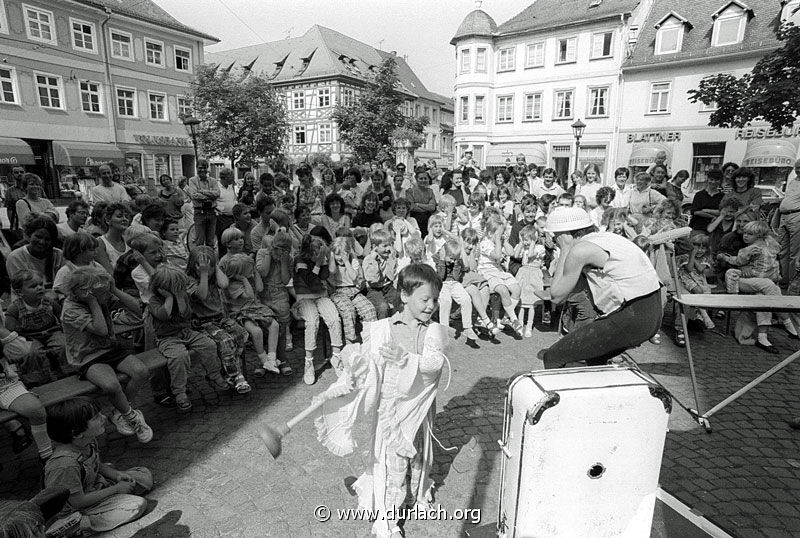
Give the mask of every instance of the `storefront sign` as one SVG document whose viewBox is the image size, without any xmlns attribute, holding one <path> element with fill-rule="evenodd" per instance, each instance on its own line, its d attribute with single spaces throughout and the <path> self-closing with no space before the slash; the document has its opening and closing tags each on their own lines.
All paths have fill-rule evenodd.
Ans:
<svg viewBox="0 0 800 538">
<path fill-rule="evenodd" d="M 143 145 L 158 146 L 189 147 L 190 145 L 189 138 L 162 136 L 142 135 L 134 134 L 133 137 L 136 143 Z"/>
<path fill-rule="evenodd" d="M 97 159 L 90 157 L 86 157 L 85 162 L 85 166 L 100 166 L 106 164 L 108 164 L 109 161 L 106 159 Z"/>
<path fill-rule="evenodd" d="M 772 127 L 750 127 L 742 129 L 737 129 L 735 135 L 735 139 L 742 140 L 772 138 L 791 138 L 800 136 L 800 125 L 797 126 L 787 127 L 779 131 L 771 128 Z"/>
<path fill-rule="evenodd" d="M 742 162 L 742 166 L 751 168 L 756 167 L 794 167 L 795 158 L 790 157 L 771 155 L 761 156 L 746 158 Z"/>
<path fill-rule="evenodd" d="M 10 156 L 12 157 L 0 157 L 0 164 L 13 165 L 19 164 L 18 158 L 14 156 Z"/>
<path fill-rule="evenodd" d="M 652 132 L 650 133 L 636 133 L 628 134 L 626 139 L 627 143 L 639 143 L 644 142 L 648 143 L 661 142 L 678 142 L 681 138 L 681 132 Z"/>
</svg>

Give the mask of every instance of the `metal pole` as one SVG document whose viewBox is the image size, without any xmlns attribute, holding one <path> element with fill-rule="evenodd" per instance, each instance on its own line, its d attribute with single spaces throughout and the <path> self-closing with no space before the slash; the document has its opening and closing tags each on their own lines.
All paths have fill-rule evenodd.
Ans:
<svg viewBox="0 0 800 538">
<path fill-rule="evenodd" d="M 576 156 L 575 167 L 575 171 L 578 171 L 580 167 L 579 160 L 580 141 L 580 137 L 576 137 Z"/>
<path fill-rule="evenodd" d="M 197 172 L 197 165 L 199 160 L 197 143 L 196 134 L 194 127 L 191 130 L 193 147 L 194 151 L 195 161 L 195 171 L 194 173 L 196 176 Z"/>
</svg>

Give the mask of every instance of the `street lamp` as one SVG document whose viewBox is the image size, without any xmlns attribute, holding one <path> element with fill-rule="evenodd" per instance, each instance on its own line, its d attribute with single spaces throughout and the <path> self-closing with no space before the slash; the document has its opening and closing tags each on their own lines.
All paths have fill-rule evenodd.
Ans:
<svg viewBox="0 0 800 538">
<path fill-rule="evenodd" d="M 195 162 L 195 175 L 198 161 L 199 161 L 197 145 L 197 126 L 202 122 L 193 116 L 190 115 L 183 118 L 183 123 L 191 137 L 194 150 Z"/>
<path fill-rule="evenodd" d="M 576 155 L 575 170 L 577 171 L 579 168 L 579 159 L 580 141 L 584 133 L 586 126 L 579 118 L 576 122 L 571 125 L 573 131 L 573 135 L 576 140 Z"/>
</svg>

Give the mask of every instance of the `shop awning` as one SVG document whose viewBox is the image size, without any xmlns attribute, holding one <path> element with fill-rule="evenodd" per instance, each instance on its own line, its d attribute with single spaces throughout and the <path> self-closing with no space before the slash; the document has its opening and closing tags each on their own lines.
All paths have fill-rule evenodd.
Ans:
<svg viewBox="0 0 800 538">
<path fill-rule="evenodd" d="M 486 158 L 486 166 L 513 166 L 516 162 L 516 157 L 520 154 L 525 156 L 527 164 L 535 164 L 538 166 L 545 166 L 547 162 L 545 144 L 534 143 L 530 144 L 504 145 L 504 144 L 491 146 L 488 150 Z"/>
<path fill-rule="evenodd" d="M 58 141 L 60 142 L 53 142 L 54 161 L 56 165 L 71 166 L 98 166 L 110 162 L 114 162 L 121 165 L 124 161 L 123 152 L 114 145 L 110 144 Z"/>
<path fill-rule="evenodd" d="M 634 147 L 629 159 L 629 166 L 634 166 L 645 167 L 649 166 L 655 162 L 657 154 L 661 151 L 665 151 L 667 154 L 667 162 L 670 162 L 670 157 L 671 151 L 666 147 L 658 145 L 643 145 Z"/>
<path fill-rule="evenodd" d="M 797 157 L 797 146 L 793 141 L 787 140 L 776 139 L 774 140 L 752 140 L 748 141 L 747 148 L 742 164 L 743 167 L 755 168 L 774 167 L 793 167 Z"/>
<path fill-rule="evenodd" d="M 33 152 L 30 146 L 23 140 L 16 138 L 10 138 L 0 137 L 0 164 L 12 165 L 31 165 L 35 164 Z"/>
</svg>

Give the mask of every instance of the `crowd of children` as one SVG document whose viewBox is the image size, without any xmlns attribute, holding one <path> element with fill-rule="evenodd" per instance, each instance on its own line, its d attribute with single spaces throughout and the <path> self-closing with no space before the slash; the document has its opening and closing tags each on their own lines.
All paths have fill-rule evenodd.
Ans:
<svg viewBox="0 0 800 538">
<path fill-rule="evenodd" d="M 118 432 L 148 443 L 154 434 L 135 404 L 148 377 L 155 399 L 184 413 L 192 408 L 186 387 L 192 366 L 198 366 L 213 389 L 247 393 L 252 389 L 244 375 L 243 354 L 249 341 L 258 359 L 255 376 L 295 374 L 286 355 L 297 346 L 291 328 L 302 323 L 303 381 L 312 385 L 316 379 L 314 360 L 322 320 L 330 343 L 332 366 L 342 369 L 342 346 L 359 342 L 359 326 L 397 314 L 405 303 L 397 280 L 405 266 L 427 264 L 438 276 L 436 317 L 446 329 L 455 318 L 467 345 L 474 347 L 506 330 L 518 338 L 531 338 L 538 305 L 545 325 L 552 319 L 546 284 L 560 251 L 543 228 L 548 214 L 558 206 L 576 206 L 587 212 L 600 229 L 623 235 L 652 252 L 648 237 L 686 226 L 674 183 L 668 189 L 647 172 L 636 174 L 631 185 L 627 168 L 617 169 L 614 186 L 600 186 L 598 169 L 591 164 L 568 190 L 555 181 L 556 170 L 518 165 L 493 174 L 465 164 L 445 173 L 420 167 L 409 176 L 400 165 L 321 172 L 318 183 L 308 167 L 298 168 L 295 188 L 285 174 L 262 174 L 258 190 L 252 177 L 233 210 L 234 224 L 219 233 L 219 249 L 186 241 L 191 221 L 175 202 L 183 192 L 165 178 L 166 197 L 139 196 L 132 204 L 96 203 L 89 219 L 54 236 L 47 216 L 32 215 L 25 252 L 8 265 L 11 295 L 0 332 L 3 349 L 0 406 L 25 418 L 45 466 L 45 483 L 69 485 L 71 507 L 85 515 L 83 526 L 99 532 L 141 515 L 140 499 L 131 494 L 153 486 L 147 470 L 116 471 L 100 463 L 94 440 L 106 424 L 97 407 L 87 400 L 68 401 L 46 412 L 28 388 L 74 373 L 96 385 L 111 401 L 110 421 Z M 719 198 L 695 211 L 708 222 L 674 247 L 679 269 L 676 280 L 690 293 L 709 293 L 714 277 L 730 292 L 780 294 L 776 244 L 769 226 L 748 206 L 742 208 L 735 197 Z M 137 357 L 133 347 L 156 348 L 166 359 L 166 369 L 152 373 Z M 759 313 L 757 345 L 775 353 L 766 335 L 772 317 Z M 117 336 L 120 327 L 142 327 L 134 340 Z M 697 318 L 704 328 L 713 328 L 712 312 L 698 311 Z M 68 208 L 68 216 L 88 213 L 88 205 L 79 201 Z M 780 318 L 791 337 L 798 338 L 791 318 Z M 675 341 L 682 346 L 685 336 L 678 328 Z"/>
</svg>

